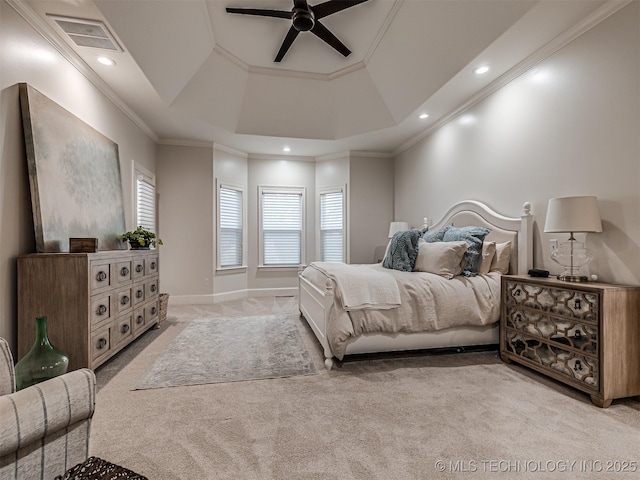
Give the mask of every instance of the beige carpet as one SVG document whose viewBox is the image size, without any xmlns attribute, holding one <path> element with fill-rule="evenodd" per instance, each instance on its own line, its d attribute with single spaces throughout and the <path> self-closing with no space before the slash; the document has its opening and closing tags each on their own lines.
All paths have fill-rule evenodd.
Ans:
<svg viewBox="0 0 640 480">
<path fill-rule="evenodd" d="M 340 370 L 323 370 L 321 349 L 302 320 L 298 326 L 319 373 L 311 376 L 135 391 L 130 390 L 190 320 L 204 316 L 224 316 L 297 312 L 296 298 L 261 298 L 208 306 L 170 306 L 168 320 L 160 329 L 150 331 L 97 372 L 99 390 L 91 437 L 90 453 L 138 472 L 152 479 L 349 479 L 530 478 L 535 479 L 640 478 L 640 402 L 636 399 L 615 400 L 608 410 L 591 406 L 588 396 L 518 366 L 502 364 L 495 352 L 486 352 L 346 362 Z"/>
</svg>

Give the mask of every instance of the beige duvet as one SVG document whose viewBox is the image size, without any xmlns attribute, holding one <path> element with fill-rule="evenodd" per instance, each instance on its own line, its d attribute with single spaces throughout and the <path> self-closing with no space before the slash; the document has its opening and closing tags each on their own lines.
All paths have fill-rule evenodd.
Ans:
<svg viewBox="0 0 640 480">
<path fill-rule="evenodd" d="M 393 276 L 397 283 L 401 298 L 400 307 L 381 310 L 370 308 L 345 310 L 339 287 L 335 287 L 336 299 L 332 308 L 326 334 L 331 349 L 335 357 L 343 359 L 348 342 L 365 333 L 410 333 L 434 331 L 456 326 L 469 325 L 486 325 L 499 321 L 500 311 L 500 274 L 496 272 L 472 277 L 457 276 L 449 279 L 430 273 L 416 272 L 404 272 L 383 268 L 380 263 L 358 267 L 364 267 Z M 322 289 L 327 277 L 312 264 L 303 271 L 302 275 Z"/>
</svg>

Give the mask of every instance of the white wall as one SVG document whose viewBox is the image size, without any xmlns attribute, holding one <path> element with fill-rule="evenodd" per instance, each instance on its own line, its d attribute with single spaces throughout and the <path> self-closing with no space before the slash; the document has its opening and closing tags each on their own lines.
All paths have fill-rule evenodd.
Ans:
<svg viewBox="0 0 640 480">
<path fill-rule="evenodd" d="M 640 117 L 640 24 L 639 3 L 634 1 L 616 14 L 584 34 L 527 72 L 412 147 L 397 156 L 395 168 L 395 217 L 418 225 L 425 216 L 438 220 L 450 204 L 463 199 L 481 199 L 499 212 L 519 217 L 524 201 L 531 202 L 535 220 L 535 266 L 558 274 L 562 269 L 549 259 L 549 238 L 567 239 L 567 234 L 543 234 L 548 198 L 577 195 L 597 195 L 605 232 L 587 235 L 587 244 L 597 252 L 589 271 L 599 275 L 601 280 L 636 284 L 640 283 Z"/>
<path fill-rule="evenodd" d="M 35 245 L 25 153 L 17 84 L 24 81 L 118 144 L 126 219 L 128 228 L 133 223 L 132 188 L 133 183 L 131 162 L 135 160 L 154 173 L 155 167 L 156 146 L 154 142 L 128 117 L 111 102 L 55 49 L 34 30 L 6 2 L 0 2 L 0 336 L 8 339 L 13 348 L 16 344 L 17 292 L 16 258 L 19 254 L 35 252 Z"/>
<path fill-rule="evenodd" d="M 349 223 L 349 188 L 350 157 L 348 152 L 347 152 L 323 158 L 316 159 L 315 173 L 316 181 L 316 196 L 315 200 L 316 222 L 319 222 L 320 214 L 319 197 L 320 193 L 323 188 L 339 187 L 346 187 L 344 196 L 345 206 L 345 223 L 346 227 L 345 254 L 345 260 L 348 264 L 350 260 Z M 318 226 L 316 225 L 314 236 L 315 246 L 315 257 L 307 261 L 320 260 L 320 234 Z"/>
</svg>

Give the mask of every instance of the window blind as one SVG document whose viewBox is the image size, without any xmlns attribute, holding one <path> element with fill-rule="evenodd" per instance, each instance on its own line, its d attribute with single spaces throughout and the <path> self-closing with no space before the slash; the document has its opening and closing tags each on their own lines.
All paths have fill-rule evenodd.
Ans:
<svg viewBox="0 0 640 480">
<path fill-rule="evenodd" d="M 219 259 L 221 267 L 227 267 L 242 266 L 243 260 L 243 194 L 242 190 L 221 186 L 219 190 Z"/>
<path fill-rule="evenodd" d="M 262 191 L 262 227 L 263 265 L 301 265 L 302 231 L 302 194 L 298 192 L 287 193 L 281 192 L 270 192 Z"/>
<path fill-rule="evenodd" d="M 141 177 L 136 178 L 136 206 L 137 226 L 142 226 L 143 228 L 155 233 L 156 232 L 155 221 L 155 186 Z"/>
<path fill-rule="evenodd" d="M 344 262 L 344 227 L 343 190 L 330 192 L 320 194 L 320 237 L 321 261 Z"/>
</svg>

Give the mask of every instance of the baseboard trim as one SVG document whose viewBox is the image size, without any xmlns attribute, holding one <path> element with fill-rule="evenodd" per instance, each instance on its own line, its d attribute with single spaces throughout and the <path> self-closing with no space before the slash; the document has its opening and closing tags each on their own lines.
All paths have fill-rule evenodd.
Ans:
<svg viewBox="0 0 640 480">
<path fill-rule="evenodd" d="M 288 287 L 284 288 L 272 288 L 246 289 L 215 294 L 195 295 L 175 295 L 171 294 L 169 297 L 169 305 L 213 304 L 228 301 L 251 297 L 278 296 L 296 296 L 298 293 L 298 287 Z"/>
</svg>

